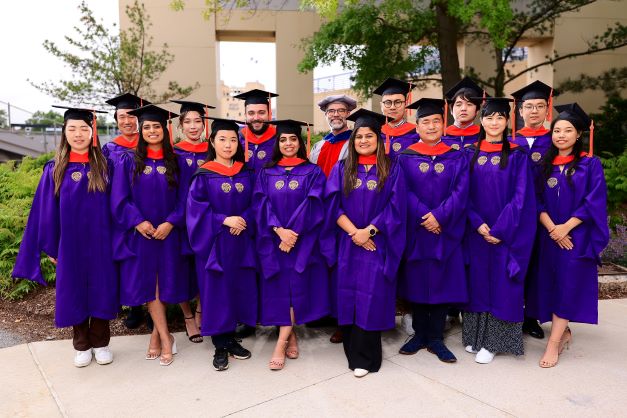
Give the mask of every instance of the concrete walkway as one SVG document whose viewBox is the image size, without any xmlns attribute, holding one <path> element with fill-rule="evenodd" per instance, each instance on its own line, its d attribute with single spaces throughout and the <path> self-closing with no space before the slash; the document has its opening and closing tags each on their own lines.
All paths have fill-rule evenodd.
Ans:
<svg viewBox="0 0 627 418">
<path fill-rule="evenodd" d="M 116 356 L 113 364 L 101 367 L 94 362 L 86 368 L 78 369 L 72 365 L 73 353 L 70 341 L 46 341 L 0 349 L 0 416 L 68 416 L 72 417 L 97 416 L 252 416 L 256 417 L 339 416 L 620 416 L 627 416 L 627 299 L 600 302 L 600 326 L 573 324 L 574 345 L 561 356 L 557 368 L 543 370 L 537 365 L 545 343 L 526 337 L 524 357 L 497 356 L 491 365 L 480 365 L 474 362 L 474 356 L 463 351 L 459 327 L 453 328 L 446 341 L 459 359 L 458 364 L 444 364 L 424 350 L 413 356 L 398 355 L 398 350 L 406 337 L 400 330 L 383 334 L 384 361 L 380 372 L 357 380 L 348 369 L 341 346 L 328 343 L 329 330 L 299 328 L 301 356 L 298 360 L 288 360 L 284 371 L 271 372 L 266 367 L 276 340 L 269 328 L 263 328 L 255 337 L 244 340 L 243 345 L 252 351 L 254 357 L 245 361 L 231 360 L 229 371 L 218 373 L 211 367 L 212 343 L 191 344 L 182 333 L 176 335 L 179 353 L 170 367 L 160 367 L 157 361 L 143 360 L 149 336 L 114 337 L 111 346 Z"/>
</svg>

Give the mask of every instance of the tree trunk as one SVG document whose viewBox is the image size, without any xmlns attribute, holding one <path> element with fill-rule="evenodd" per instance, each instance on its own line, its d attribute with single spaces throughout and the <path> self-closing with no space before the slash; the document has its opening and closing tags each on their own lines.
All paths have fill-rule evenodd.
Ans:
<svg viewBox="0 0 627 418">
<path fill-rule="evenodd" d="M 459 25 L 456 19 L 448 14 L 447 1 L 443 1 L 439 0 L 434 2 L 437 19 L 437 47 L 438 45 L 442 80 L 442 88 L 443 94 L 461 80 L 459 60 L 457 48 Z"/>
<path fill-rule="evenodd" d="M 504 95 L 505 67 L 505 62 L 503 62 L 503 49 L 495 47 L 494 51 L 495 55 L 495 62 L 497 71 L 494 83 L 494 87 L 495 97 L 503 97 Z"/>
</svg>

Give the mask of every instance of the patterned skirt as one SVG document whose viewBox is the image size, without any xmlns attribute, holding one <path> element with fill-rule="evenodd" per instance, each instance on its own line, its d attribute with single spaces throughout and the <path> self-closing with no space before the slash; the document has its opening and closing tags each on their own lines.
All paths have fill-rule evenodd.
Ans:
<svg viewBox="0 0 627 418">
<path fill-rule="evenodd" d="M 479 351 L 482 347 L 493 353 L 511 353 L 515 355 L 523 355 L 524 353 L 522 326 L 522 322 L 510 322 L 501 320 L 495 317 L 490 312 L 472 313 L 463 312 L 462 342 L 464 346 L 472 346 L 473 350 Z"/>
</svg>

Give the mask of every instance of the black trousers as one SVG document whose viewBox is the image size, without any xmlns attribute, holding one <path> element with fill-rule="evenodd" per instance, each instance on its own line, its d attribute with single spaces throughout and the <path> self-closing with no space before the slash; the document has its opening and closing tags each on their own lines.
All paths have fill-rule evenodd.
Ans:
<svg viewBox="0 0 627 418">
<path fill-rule="evenodd" d="M 109 320 L 107 320 L 91 317 L 82 322 L 81 324 L 73 326 L 73 345 L 75 350 L 84 351 L 94 348 L 98 348 L 108 346 L 110 341 L 110 331 Z"/>
<path fill-rule="evenodd" d="M 227 333 L 219 334 L 211 336 L 212 343 L 213 343 L 215 348 L 217 349 L 222 348 L 227 348 L 234 340 L 234 332 L 229 332 L 231 333 Z"/>
<path fill-rule="evenodd" d="M 447 313 L 449 309 L 449 305 L 439 304 L 422 304 L 412 303 L 412 308 L 413 312 L 412 319 L 412 327 L 416 333 L 416 335 L 420 337 L 425 341 L 430 342 L 432 341 L 443 340 L 443 335 Z"/>
<path fill-rule="evenodd" d="M 343 334 L 343 348 L 348 361 L 349 369 L 353 370 L 357 368 L 365 369 L 371 372 L 376 372 L 380 369 L 382 361 L 382 356 L 381 331 L 367 331 L 355 325 L 340 326 Z"/>
</svg>

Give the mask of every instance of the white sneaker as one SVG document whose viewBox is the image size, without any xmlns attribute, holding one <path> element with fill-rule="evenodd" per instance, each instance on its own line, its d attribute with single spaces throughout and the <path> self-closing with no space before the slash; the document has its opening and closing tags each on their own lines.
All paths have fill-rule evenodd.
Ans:
<svg viewBox="0 0 627 418">
<path fill-rule="evenodd" d="M 368 370 L 359 368 L 355 368 L 354 371 L 354 376 L 360 378 L 366 376 L 369 372 Z"/>
<path fill-rule="evenodd" d="M 94 348 L 93 350 L 95 355 L 96 361 L 99 365 L 104 365 L 112 363 L 113 359 L 113 355 L 108 346 L 104 346 L 106 347 Z"/>
<path fill-rule="evenodd" d="M 473 350 L 472 345 L 469 345 L 465 347 L 465 351 L 469 353 L 476 354 L 479 352 L 475 350 Z"/>
<path fill-rule="evenodd" d="M 408 336 L 412 336 L 416 333 L 412 326 L 412 315 L 408 313 L 402 316 L 401 321 L 401 328 Z"/>
<path fill-rule="evenodd" d="M 79 368 L 88 366 L 91 363 L 92 359 L 92 351 L 90 348 L 89 350 L 83 351 L 78 351 L 78 350 L 75 352 L 74 365 Z"/>
<path fill-rule="evenodd" d="M 491 352 L 484 348 L 481 348 L 479 352 L 477 354 L 475 358 L 475 362 L 482 364 L 489 364 L 494 358 L 496 354 Z"/>
</svg>

